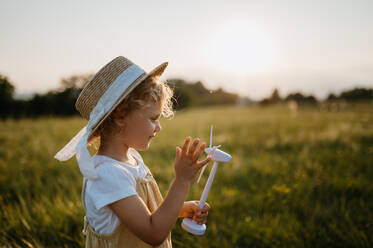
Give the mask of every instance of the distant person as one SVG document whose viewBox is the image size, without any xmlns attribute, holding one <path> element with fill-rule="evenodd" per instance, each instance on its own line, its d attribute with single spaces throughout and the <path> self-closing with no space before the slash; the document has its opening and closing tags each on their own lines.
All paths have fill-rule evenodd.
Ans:
<svg viewBox="0 0 373 248">
<path fill-rule="evenodd" d="M 210 208 L 207 203 L 201 211 L 198 207 L 198 201 L 184 202 L 186 196 L 193 179 L 199 170 L 210 161 L 209 157 L 202 161 L 198 161 L 204 150 L 206 144 L 202 143 L 198 149 L 199 139 L 192 141 L 190 137 L 186 138 L 183 148 L 176 147 L 176 157 L 174 163 L 175 177 L 164 200 L 163 199 L 156 182 L 137 150 L 148 150 L 151 140 L 161 129 L 159 119 L 162 115 L 166 117 L 173 115 L 171 99 L 173 91 L 165 84 L 157 80 L 168 65 L 163 63 L 148 74 L 139 67 L 124 57 L 117 57 L 101 69 L 86 85 L 76 102 L 76 108 L 84 118 L 88 120 L 88 124 L 60 151 L 54 156 L 59 160 L 64 161 L 69 159 L 76 154 L 80 170 L 83 175 L 82 201 L 86 212 L 83 232 L 86 236 L 86 247 L 172 247 L 170 232 L 179 217 L 193 218 L 199 224 L 205 223 Z M 100 144 L 97 154 L 91 157 L 86 145 L 91 143 L 100 136 Z"/>
<path fill-rule="evenodd" d="M 298 106 L 297 102 L 295 100 L 292 100 L 288 101 L 288 107 L 291 113 L 292 117 L 296 117 L 297 116 Z"/>
</svg>

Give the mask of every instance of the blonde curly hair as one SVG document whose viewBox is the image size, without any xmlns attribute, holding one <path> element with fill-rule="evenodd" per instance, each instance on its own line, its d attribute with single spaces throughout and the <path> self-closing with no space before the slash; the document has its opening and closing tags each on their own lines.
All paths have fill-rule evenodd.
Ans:
<svg viewBox="0 0 373 248">
<path fill-rule="evenodd" d="M 114 110 L 103 122 L 95 131 L 91 136 L 89 140 L 89 144 L 91 144 L 103 135 L 110 134 L 114 132 L 120 128 L 115 122 L 116 119 L 125 117 L 132 112 L 136 110 L 148 107 L 155 103 L 161 103 L 162 109 L 161 116 L 168 118 L 172 118 L 174 115 L 172 99 L 173 97 L 173 90 L 165 83 L 161 82 L 155 77 L 149 77 L 138 85 Z"/>
</svg>

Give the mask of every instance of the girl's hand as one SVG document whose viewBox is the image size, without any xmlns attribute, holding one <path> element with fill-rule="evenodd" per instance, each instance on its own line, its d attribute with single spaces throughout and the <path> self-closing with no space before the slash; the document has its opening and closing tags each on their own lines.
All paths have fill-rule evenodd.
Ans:
<svg viewBox="0 0 373 248">
<path fill-rule="evenodd" d="M 205 224 L 207 219 L 208 213 L 208 212 L 210 209 L 210 205 L 207 203 L 206 202 L 203 208 L 204 209 L 199 209 L 198 204 L 199 206 L 199 201 L 187 201 L 186 203 L 185 201 L 179 216 L 184 218 L 188 218 L 192 219 L 197 223 L 201 225 L 201 224 Z"/>
<path fill-rule="evenodd" d="M 197 161 L 203 152 L 207 144 L 203 143 L 198 150 L 197 147 L 200 141 L 198 138 L 195 139 L 191 147 L 189 147 L 191 140 L 189 136 L 185 141 L 184 145 L 182 149 L 177 146 L 176 149 L 176 156 L 174 164 L 176 177 L 176 180 L 180 180 L 189 183 L 193 180 L 199 169 L 208 163 L 212 159 L 209 157 L 202 161 Z"/>
</svg>

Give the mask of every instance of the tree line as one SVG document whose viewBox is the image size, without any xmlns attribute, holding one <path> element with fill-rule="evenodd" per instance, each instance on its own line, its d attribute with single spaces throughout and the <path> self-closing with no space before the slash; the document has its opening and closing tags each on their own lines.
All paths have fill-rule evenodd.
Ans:
<svg viewBox="0 0 373 248">
<path fill-rule="evenodd" d="M 75 108 L 75 103 L 77 98 L 85 85 L 93 75 L 89 74 L 75 75 L 66 78 L 62 78 L 58 89 L 52 90 L 44 94 L 35 94 L 28 100 L 14 98 L 15 88 L 11 81 L 7 77 L 0 74 L 0 119 L 45 116 L 70 116 L 79 114 Z M 165 82 L 174 90 L 173 104 L 176 110 L 179 110 L 188 107 L 206 106 L 215 105 L 229 105 L 241 103 L 256 103 L 245 97 L 241 97 L 237 94 L 227 92 L 220 88 L 216 90 L 208 90 L 201 81 L 193 82 L 188 82 L 182 79 L 170 79 Z M 313 95 L 305 95 L 300 92 L 289 93 L 285 98 L 280 96 L 278 89 L 274 89 L 270 96 L 257 102 L 261 105 L 269 105 L 287 102 L 295 102 L 299 105 L 315 105 L 320 103 Z M 357 102 L 366 101 L 373 102 L 373 89 L 359 88 L 355 88 L 343 92 L 338 95 L 332 93 L 323 101 L 327 103 L 344 102 Z"/>
<path fill-rule="evenodd" d="M 373 89 L 365 88 L 353 88 L 355 89 L 347 90 L 342 92 L 338 95 L 331 93 L 328 96 L 323 102 L 326 103 L 335 103 L 342 102 L 346 103 L 369 102 L 373 102 Z M 270 96 L 259 101 L 260 105 L 267 105 L 276 104 L 293 101 L 300 105 L 315 105 L 321 102 L 312 95 L 305 95 L 300 92 L 289 93 L 286 97 L 282 98 L 279 93 L 278 89 L 274 89 Z"/>
<path fill-rule="evenodd" d="M 0 119 L 13 118 L 33 117 L 46 116 L 70 116 L 79 114 L 75 108 L 75 102 L 84 86 L 93 75 L 86 74 L 84 75 L 76 75 L 62 79 L 60 88 L 48 92 L 44 94 L 34 94 L 30 99 L 24 100 L 14 98 L 15 88 L 12 82 L 5 76 L 0 75 Z M 209 90 L 200 82 L 187 82 L 181 79 L 173 79 L 165 81 L 174 91 L 173 103 L 176 110 L 182 109 L 188 107 L 213 105 L 224 104 L 235 104 L 239 98 L 238 94 L 229 93 L 220 88 L 216 90 Z"/>
</svg>

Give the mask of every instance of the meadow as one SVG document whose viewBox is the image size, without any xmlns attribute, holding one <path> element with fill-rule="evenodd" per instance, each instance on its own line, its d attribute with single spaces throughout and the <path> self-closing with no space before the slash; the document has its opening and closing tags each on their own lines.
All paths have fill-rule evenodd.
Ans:
<svg viewBox="0 0 373 248">
<path fill-rule="evenodd" d="M 285 106 L 263 107 L 218 107 L 190 109 L 178 112 L 172 120 L 161 119 L 163 129 L 152 142 L 148 151 L 140 152 L 159 184 L 164 196 L 174 175 L 173 166 L 176 145 L 181 146 L 186 136 L 199 137 L 208 143 L 210 124 L 214 125 L 214 145 L 222 144 L 221 149 L 232 155 L 232 162 L 219 166 L 208 200 L 212 208 L 209 214 L 206 233 L 202 236 L 193 236 L 180 228 L 181 218 L 172 231 L 173 247 L 373 247 L 373 105 L 348 107 L 342 111 L 328 111 L 318 108 L 300 108 L 296 116 Z M 84 238 L 82 231 L 84 213 L 80 196 L 82 177 L 74 158 L 64 164 L 53 159 L 54 154 L 87 123 L 81 117 L 68 118 L 50 118 L 0 121 L 0 247 L 84 247 Z M 195 181 L 186 200 L 199 199 L 210 169 L 211 163 L 199 185 Z"/>
</svg>

